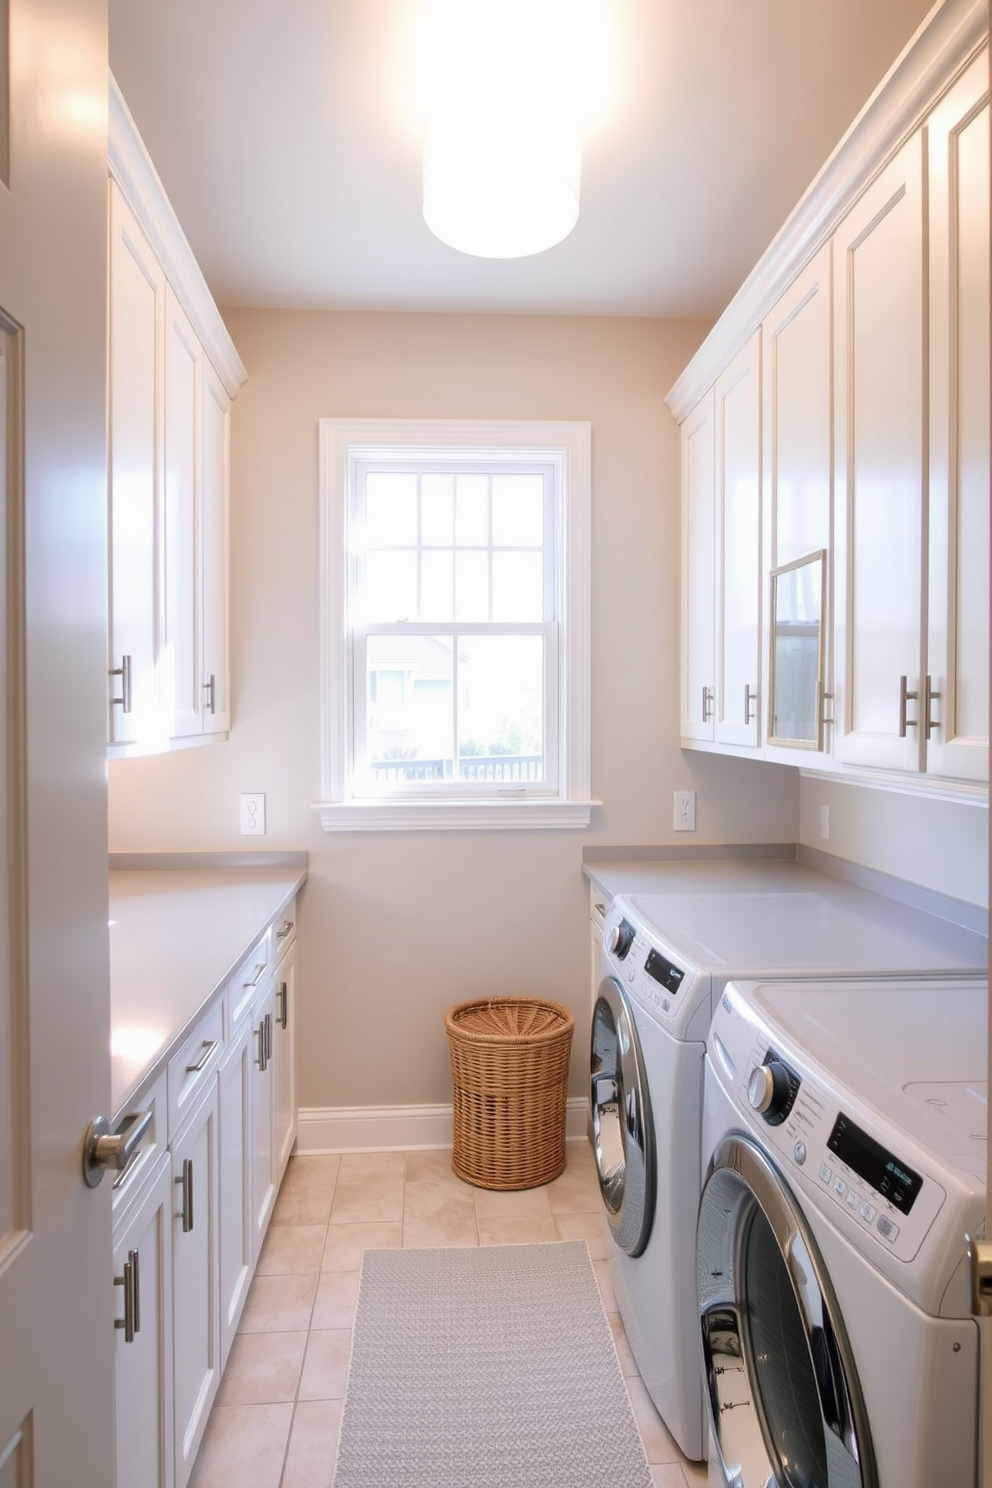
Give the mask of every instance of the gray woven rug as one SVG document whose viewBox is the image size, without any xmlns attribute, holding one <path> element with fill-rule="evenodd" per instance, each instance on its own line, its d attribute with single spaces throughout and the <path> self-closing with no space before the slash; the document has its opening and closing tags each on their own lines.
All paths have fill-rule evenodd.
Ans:
<svg viewBox="0 0 992 1488">
<path fill-rule="evenodd" d="M 651 1478 L 584 1240 L 551 1244 L 423 1250 L 368 1250 L 364 1254 L 333 1488 L 651 1488 Z"/>
</svg>

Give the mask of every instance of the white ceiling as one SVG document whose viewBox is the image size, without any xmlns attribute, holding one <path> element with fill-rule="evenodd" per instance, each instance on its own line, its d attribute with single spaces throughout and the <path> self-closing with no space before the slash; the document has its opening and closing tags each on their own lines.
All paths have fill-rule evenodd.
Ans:
<svg viewBox="0 0 992 1488">
<path fill-rule="evenodd" d="M 487 261 L 463 255 L 433 239 L 421 217 L 420 136 L 423 109 L 416 80 L 418 32 L 437 0 L 110 0 L 110 61 L 118 82 L 215 297 L 224 306 L 528 312 L 717 317 L 929 9 L 928 0 L 604 0 L 608 32 L 606 105 L 586 133 L 579 223 L 564 243 L 525 260 Z M 522 0 L 496 0 L 509 14 Z"/>
</svg>

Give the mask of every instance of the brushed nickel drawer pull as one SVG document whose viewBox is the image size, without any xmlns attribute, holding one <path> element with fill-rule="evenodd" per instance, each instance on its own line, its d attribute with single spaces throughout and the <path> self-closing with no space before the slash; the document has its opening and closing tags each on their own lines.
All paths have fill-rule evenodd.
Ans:
<svg viewBox="0 0 992 1488">
<path fill-rule="evenodd" d="M 120 706 L 123 713 L 128 714 L 132 713 L 132 658 L 130 654 L 123 654 L 121 667 L 108 669 L 110 677 L 121 677 L 121 696 L 112 695 L 111 700 L 111 706 Z"/>
<path fill-rule="evenodd" d="M 241 985 L 246 990 L 255 987 L 259 981 L 266 968 L 266 962 L 261 963 L 257 963 L 254 968 L 254 973 L 252 977 Z"/>
<path fill-rule="evenodd" d="M 115 1319 L 115 1329 L 123 1330 L 125 1343 L 132 1343 L 140 1327 L 139 1259 L 137 1249 L 130 1249 L 123 1270 L 123 1276 L 114 1278 L 114 1286 L 122 1286 L 124 1293 L 124 1315 L 122 1319 Z"/>
<path fill-rule="evenodd" d="M 193 1200 L 193 1158 L 183 1159 L 182 1174 L 173 1181 L 181 1187 L 181 1209 L 176 1217 L 181 1219 L 183 1233 L 189 1233 L 193 1231 L 194 1225 Z"/>
<path fill-rule="evenodd" d="M 294 928 L 294 922 L 290 919 L 286 919 L 276 933 L 276 938 L 280 940 L 284 939 L 291 933 Z"/>
<path fill-rule="evenodd" d="M 278 988 L 277 995 L 277 1001 L 279 1006 L 278 1019 L 280 1025 L 283 1030 L 286 1030 L 288 1026 L 288 985 L 286 981 L 281 981 Z"/>
<path fill-rule="evenodd" d="M 215 700 L 216 684 L 215 674 L 211 674 L 208 682 L 203 683 L 204 692 L 208 694 L 206 706 L 207 711 L 213 716 L 216 712 Z"/>
<path fill-rule="evenodd" d="M 186 1073 L 198 1073 L 204 1068 L 217 1044 L 217 1040 L 210 1040 L 202 1042 L 202 1051 L 198 1060 L 194 1063 L 186 1065 Z"/>
</svg>

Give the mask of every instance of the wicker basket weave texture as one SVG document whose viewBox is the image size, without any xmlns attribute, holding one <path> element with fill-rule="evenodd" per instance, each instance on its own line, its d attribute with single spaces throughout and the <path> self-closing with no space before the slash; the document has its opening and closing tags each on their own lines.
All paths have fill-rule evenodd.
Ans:
<svg viewBox="0 0 992 1488">
<path fill-rule="evenodd" d="M 565 1122 L 569 1061 L 574 1018 L 569 1009 L 546 999 L 495 997 L 458 1004 L 445 1014 L 453 1081 L 453 1169 L 460 1177 L 478 1187 L 503 1190 L 524 1189 L 547 1183 L 564 1171 L 565 1161 Z"/>
</svg>

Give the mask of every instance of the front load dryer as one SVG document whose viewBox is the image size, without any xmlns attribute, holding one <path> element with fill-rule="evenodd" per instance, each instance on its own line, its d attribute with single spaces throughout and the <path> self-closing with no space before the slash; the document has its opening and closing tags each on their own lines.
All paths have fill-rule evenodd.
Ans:
<svg viewBox="0 0 992 1488">
<path fill-rule="evenodd" d="M 987 1102 L 987 979 L 945 981 L 730 984 L 724 991 L 710 1031 L 705 1068 L 704 1146 L 709 1157 L 698 1217 L 697 1258 L 698 1309 L 711 1444 L 708 1478 L 720 1488 L 975 1488 L 978 1468 L 979 1336 L 969 1302 L 965 1238 L 984 1224 Z"/>
<path fill-rule="evenodd" d="M 602 979 L 592 1021 L 590 1098 L 594 1150 L 610 1243 L 611 1276 L 628 1339 L 644 1384 L 663 1420 L 687 1458 L 702 1459 L 706 1446 L 695 1299 L 695 1227 L 702 1161 L 701 1135 L 704 1041 L 716 1001 L 731 978 L 986 974 L 987 942 L 982 936 L 850 884 L 799 868 L 734 865 L 733 876 L 714 865 L 712 879 L 705 883 L 696 869 L 691 891 L 616 897 L 605 920 Z"/>
</svg>

